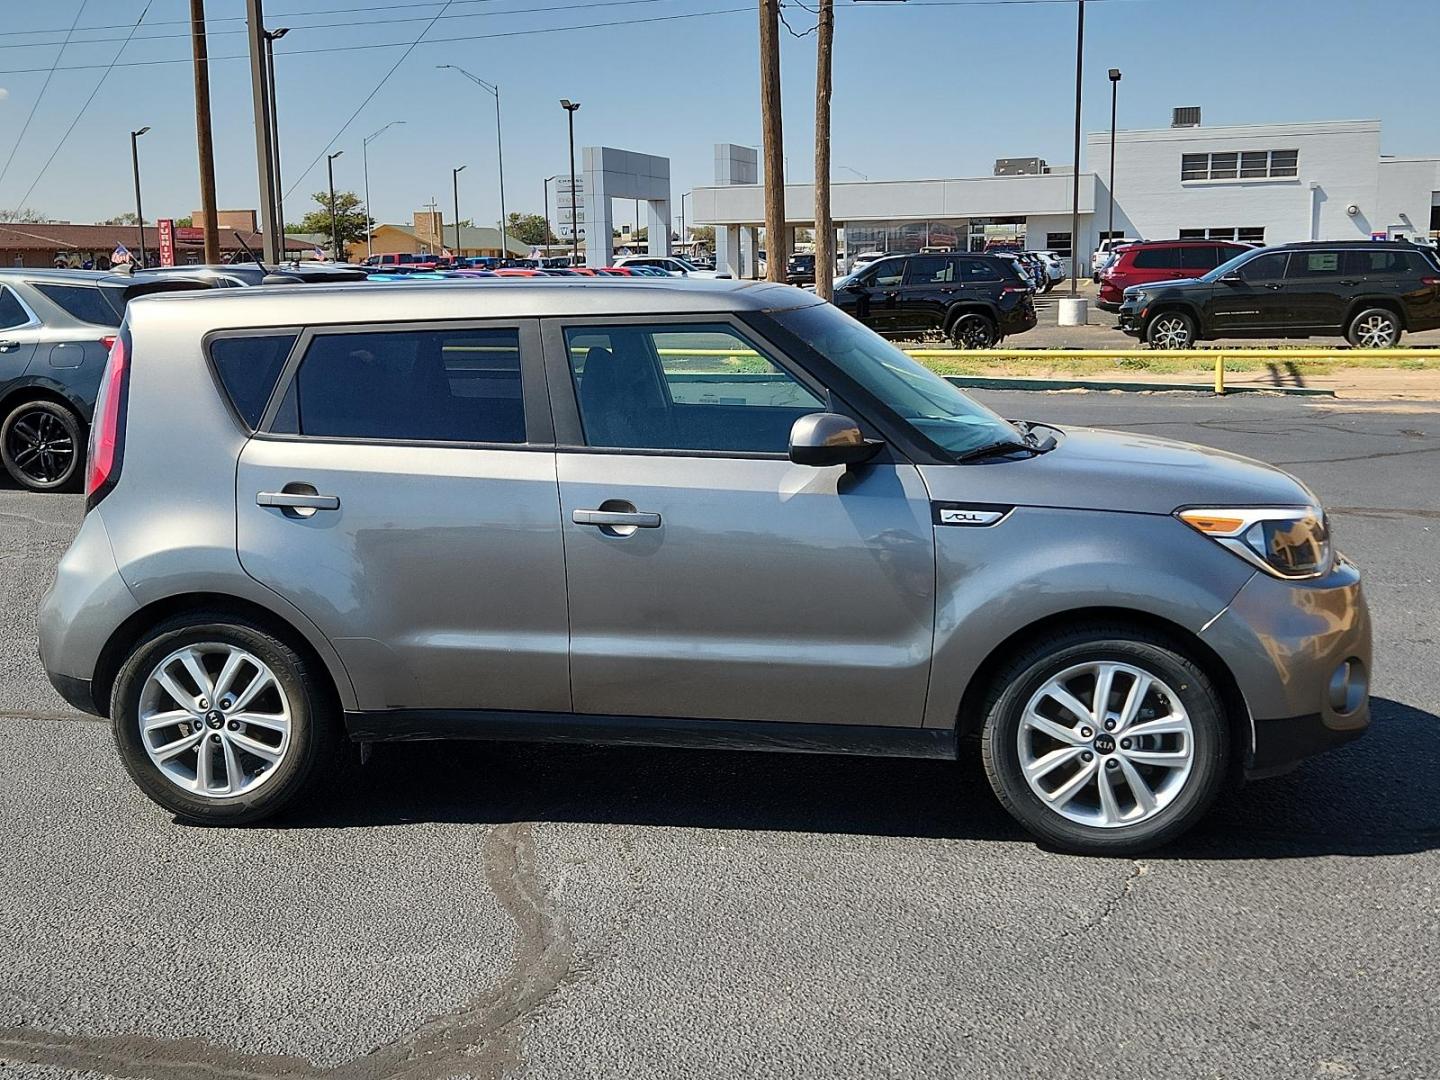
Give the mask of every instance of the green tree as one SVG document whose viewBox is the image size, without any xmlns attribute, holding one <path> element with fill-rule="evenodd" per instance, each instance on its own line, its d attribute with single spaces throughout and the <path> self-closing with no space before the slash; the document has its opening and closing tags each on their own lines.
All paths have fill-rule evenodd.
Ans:
<svg viewBox="0 0 1440 1080">
<path fill-rule="evenodd" d="M 530 246 L 538 246 L 552 244 L 558 242 L 544 216 L 540 214 L 512 212 L 506 218 L 506 231 L 511 238 Z"/>
<path fill-rule="evenodd" d="M 375 223 L 368 214 L 359 196 L 352 191 L 337 191 L 335 197 L 336 234 L 340 244 L 340 251 L 333 254 L 342 259 L 348 245 L 364 242 Z M 306 214 L 298 224 L 285 226 L 287 232 L 322 234 L 327 237 L 332 235 L 329 192 L 318 192 L 311 196 L 320 208 Z"/>
<path fill-rule="evenodd" d="M 42 212 L 26 208 L 15 208 L 13 209 L 0 209 L 0 222 L 31 224 L 45 223 L 50 219 Z"/>
<path fill-rule="evenodd" d="M 699 243 L 713 245 L 715 240 L 715 227 L 707 225 L 689 227 L 690 239 Z"/>
<path fill-rule="evenodd" d="M 128 211 L 103 220 L 99 224 L 115 226 L 118 225 L 136 225 L 138 220 L 135 213 Z"/>
<path fill-rule="evenodd" d="M 187 216 L 174 219 L 174 224 L 176 228 L 189 228 L 193 227 L 193 220 L 192 216 Z"/>
</svg>

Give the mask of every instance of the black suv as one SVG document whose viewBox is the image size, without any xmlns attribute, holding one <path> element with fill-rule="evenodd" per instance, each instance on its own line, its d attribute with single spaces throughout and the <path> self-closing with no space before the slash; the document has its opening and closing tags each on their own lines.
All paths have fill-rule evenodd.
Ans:
<svg viewBox="0 0 1440 1080">
<path fill-rule="evenodd" d="M 883 336 L 914 337 L 933 332 L 944 333 L 959 348 L 989 348 L 1008 336 L 1032 329 L 1037 322 L 1032 289 L 1021 274 L 1014 258 L 979 254 L 928 254 L 886 257 L 837 282 L 833 301 L 837 306 Z"/>
<path fill-rule="evenodd" d="M 790 257 L 787 265 L 786 282 L 792 285 L 814 285 L 816 281 L 816 258 L 814 254 L 795 254 Z"/>
<path fill-rule="evenodd" d="M 1198 340 L 1231 337 L 1297 338 L 1343 334 L 1356 348 L 1392 348 L 1404 333 L 1440 328 L 1440 261 L 1432 250 L 1400 241 L 1305 242 L 1246 252 L 1197 279 L 1132 286 L 1124 291 L 1118 328 L 1159 348 L 1188 348 Z"/>
</svg>

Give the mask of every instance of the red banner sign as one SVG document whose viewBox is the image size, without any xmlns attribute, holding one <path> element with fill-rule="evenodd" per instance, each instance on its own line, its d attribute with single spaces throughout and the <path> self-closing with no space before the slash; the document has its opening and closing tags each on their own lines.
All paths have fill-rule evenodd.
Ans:
<svg viewBox="0 0 1440 1080">
<path fill-rule="evenodd" d="M 157 222 L 160 265 L 164 267 L 171 267 L 176 265 L 175 258 L 175 228 L 173 219 L 159 219 Z"/>
</svg>

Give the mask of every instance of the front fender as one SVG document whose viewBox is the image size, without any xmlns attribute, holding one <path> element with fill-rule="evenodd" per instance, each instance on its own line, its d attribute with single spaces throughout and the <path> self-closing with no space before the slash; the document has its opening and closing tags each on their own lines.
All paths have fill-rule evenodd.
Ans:
<svg viewBox="0 0 1440 1080">
<path fill-rule="evenodd" d="M 994 526 L 935 525 L 937 572 L 935 645 L 924 726 L 946 728 L 955 726 L 961 702 L 977 671 L 1002 644 L 1024 629 L 1042 632 L 1046 622 L 1093 609 L 1128 610 L 1175 624 L 1196 635 L 1223 610 L 1255 573 L 1247 564 L 1169 515 L 1019 507 Z"/>
</svg>

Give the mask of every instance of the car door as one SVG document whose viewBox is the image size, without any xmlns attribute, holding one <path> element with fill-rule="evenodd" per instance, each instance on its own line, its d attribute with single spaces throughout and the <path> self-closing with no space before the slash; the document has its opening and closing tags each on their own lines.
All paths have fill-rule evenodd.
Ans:
<svg viewBox="0 0 1440 1080">
<path fill-rule="evenodd" d="M 899 257 L 878 260 L 864 271 L 861 279 L 856 285 L 855 305 L 846 310 L 879 334 L 892 334 L 898 332 L 900 315 L 899 311 L 901 290 L 904 280 L 906 259 Z"/>
<path fill-rule="evenodd" d="M 237 541 L 246 572 L 300 608 L 327 635 L 347 667 L 363 709 L 498 709 L 564 711 L 570 708 L 565 578 L 553 441 L 535 321 L 330 327 L 301 334 L 262 433 L 245 444 L 237 472 Z"/>
<path fill-rule="evenodd" d="M 572 690 L 577 713 L 854 725 L 920 726 L 923 714 L 934 618 L 934 552 L 928 495 L 913 464 L 882 459 L 855 470 L 798 466 L 787 459 L 789 432 L 796 418 L 827 409 L 826 391 L 734 317 L 556 320 L 544 331 L 559 446 L 558 469 L 570 606 Z M 831 410 L 846 411 L 845 402 L 830 397 Z"/>
<path fill-rule="evenodd" d="M 13 288 L 0 284 L 0 388 L 10 381 L 23 375 L 35 354 L 37 340 L 42 328 L 38 318 Z"/>
<path fill-rule="evenodd" d="M 922 255 L 905 260 L 905 275 L 897 307 L 895 326 L 896 332 L 917 333 L 943 328 L 946 313 L 957 298 L 961 284 L 957 281 L 956 260 L 948 256 Z"/>
<path fill-rule="evenodd" d="M 1345 318 L 1351 296 L 1356 295 L 1360 281 L 1344 273 L 1343 254 L 1340 250 L 1298 250 L 1292 253 L 1287 266 L 1284 293 L 1292 328 L 1298 331 L 1338 330 Z"/>
<path fill-rule="evenodd" d="M 1279 332 L 1288 328 L 1291 322 L 1285 290 L 1285 275 L 1289 252 L 1265 252 L 1242 264 L 1235 272 L 1220 279 L 1208 292 L 1206 330 L 1209 336 L 1222 337 L 1231 332 L 1248 335 L 1264 332 Z"/>
</svg>

